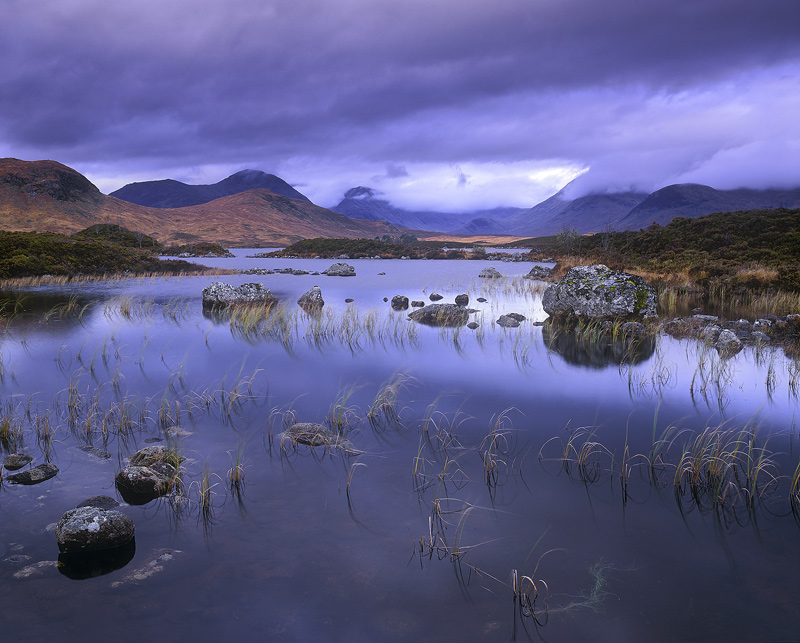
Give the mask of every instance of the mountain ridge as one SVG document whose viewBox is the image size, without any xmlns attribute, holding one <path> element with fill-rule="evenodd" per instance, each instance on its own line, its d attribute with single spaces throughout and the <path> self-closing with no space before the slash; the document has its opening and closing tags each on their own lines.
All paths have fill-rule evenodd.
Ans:
<svg viewBox="0 0 800 643">
<path fill-rule="evenodd" d="M 172 179 L 167 179 L 130 183 L 110 193 L 110 196 L 142 206 L 161 208 L 178 208 L 204 204 L 216 199 L 254 189 L 267 189 L 279 195 L 310 202 L 308 198 L 279 177 L 256 170 L 246 169 L 235 173 L 216 183 L 196 185 L 188 184 Z"/>
<path fill-rule="evenodd" d="M 290 198 L 261 188 L 226 196 L 203 204 L 178 208 L 155 208 L 137 205 L 102 193 L 85 177 L 73 169 L 53 161 L 23 161 L 16 159 L 0 159 L 0 228 L 13 231 L 50 231 L 65 234 L 71 234 L 96 223 L 116 223 L 131 230 L 154 236 L 162 243 L 183 243 L 201 241 L 211 241 L 230 247 L 258 247 L 289 244 L 304 238 L 329 236 L 355 238 L 402 234 L 400 229 L 385 222 L 371 222 L 355 220 L 303 200 Z"/>
</svg>

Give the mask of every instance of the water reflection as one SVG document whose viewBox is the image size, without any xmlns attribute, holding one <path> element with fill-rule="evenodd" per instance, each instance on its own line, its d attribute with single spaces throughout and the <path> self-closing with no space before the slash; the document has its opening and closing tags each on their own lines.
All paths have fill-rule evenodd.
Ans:
<svg viewBox="0 0 800 643">
<path fill-rule="evenodd" d="M 135 539 L 131 539 L 128 543 L 120 547 L 88 553 L 59 554 L 57 568 L 62 575 L 74 580 L 83 580 L 102 576 L 123 568 L 133 559 L 136 551 Z"/>
<path fill-rule="evenodd" d="M 567 363 L 597 369 L 601 369 L 611 366 L 618 367 L 622 364 L 637 364 L 645 362 L 654 355 L 656 344 L 655 336 L 650 334 L 632 334 L 625 336 L 621 333 L 615 338 L 613 333 L 583 333 L 548 319 L 542 327 L 543 340 L 548 349 L 561 356 Z"/>
</svg>

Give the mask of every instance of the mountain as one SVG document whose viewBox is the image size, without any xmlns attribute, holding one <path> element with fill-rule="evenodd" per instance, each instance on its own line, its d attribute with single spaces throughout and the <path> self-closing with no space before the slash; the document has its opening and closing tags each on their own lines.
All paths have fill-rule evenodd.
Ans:
<svg viewBox="0 0 800 643">
<path fill-rule="evenodd" d="M 277 176 L 256 170 L 242 170 L 214 184 L 206 185 L 191 185 L 170 179 L 131 183 L 113 192 L 109 196 L 143 206 L 161 208 L 177 208 L 203 204 L 219 198 L 255 189 L 267 189 L 275 193 L 290 198 L 309 201 L 309 199 Z"/>
<path fill-rule="evenodd" d="M 664 226 L 676 217 L 696 218 L 716 212 L 800 207 L 800 189 L 786 190 L 773 189 L 761 190 L 745 188 L 725 191 L 699 184 L 677 184 L 665 187 L 650 194 L 631 192 L 604 194 L 592 194 L 573 199 L 566 197 L 566 187 L 555 195 L 512 219 L 506 229 L 508 234 L 529 237 L 553 235 L 565 228 L 575 229 L 582 234 L 610 229 L 619 231 L 644 229 L 654 222 Z"/>
<path fill-rule="evenodd" d="M 522 212 L 523 208 L 499 208 L 458 214 L 433 211 L 411 211 L 396 207 L 386 200 L 380 198 L 381 193 L 369 187 L 360 186 L 348 190 L 341 201 L 331 209 L 352 218 L 368 220 L 383 220 L 400 227 L 426 231 L 449 232 L 456 234 L 504 234 L 504 225 L 500 222 Z M 468 232 L 469 229 L 480 229 L 480 232 Z"/>
<path fill-rule="evenodd" d="M 565 227 L 577 230 L 579 233 L 596 232 L 610 226 L 615 229 L 619 229 L 619 223 L 632 209 L 646 198 L 648 194 L 632 192 L 587 195 L 572 200 L 565 196 L 566 188 L 541 203 L 515 217 L 508 223 L 508 233 L 520 236 L 544 236 L 556 234 Z"/>
<path fill-rule="evenodd" d="M 114 223 L 154 237 L 161 243 L 188 243 L 208 241 L 236 247 L 258 247 L 289 244 L 304 238 L 323 237 L 370 238 L 387 234 L 396 236 L 403 231 L 385 222 L 356 220 L 315 205 L 306 200 L 290 198 L 261 188 L 226 196 L 200 205 L 177 208 L 157 208 L 141 206 L 103 194 L 87 179 L 75 170 L 54 161 L 24 161 L 7 158 L 0 160 L 0 228 L 7 230 L 48 231 L 70 234 L 98 223 Z"/>
<path fill-rule="evenodd" d="M 655 222 L 664 226 L 676 217 L 695 218 L 716 212 L 727 212 L 745 210 L 788 208 L 800 208 L 800 189 L 787 190 L 775 189 L 762 190 L 742 189 L 720 191 L 705 185 L 693 184 L 677 184 L 668 186 L 654 192 L 636 206 L 623 218 L 619 222 L 619 230 L 636 230 L 645 228 Z"/>
</svg>

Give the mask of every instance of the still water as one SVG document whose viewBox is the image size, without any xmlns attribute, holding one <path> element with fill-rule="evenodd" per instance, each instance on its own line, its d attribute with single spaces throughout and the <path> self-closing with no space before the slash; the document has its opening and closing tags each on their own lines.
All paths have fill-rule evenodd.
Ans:
<svg viewBox="0 0 800 643">
<path fill-rule="evenodd" d="M 3 453 L 18 450 L 59 466 L 59 475 L 35 486 L 0 486 L 0 615 L 4 640 L 115 640 L 438 641 L 705 641 L 796 640 L 800 635 L 800 587 L 793 576 L 800 567 L 800 531 L 790 503 L 790 483 L 798 463 L 797 366 L 779 350 L 749 348 L 727 362 L 695 342 L 661 336 L 634 355 L 554 333 L 542 327 L 541 283 L 522 279 L 531 264 L 477 261 L 352 260 L 356 278 L 280 274 L 132 280 L 39 287 L 5 294 L 7 322 L 0 338 L 2 419 L 16 430 Z M 120 500 L 113 478 L 133 452 L 156 441 L 176 446 L 185 458 L 181 493 L 121 510 L 136 522 L 133 559 L 81 580 L 55 564 L 59 554 L 51 524 L 84 499 L 104 493 Z M 202 310 L 201 290 L 213 281 L 265 283 L 284 305 L 279 325 L 243 328 Z M 400 294 L 425 302 L 436 291 L 448 302 L 467 292 L 478 330 L 417 326 L 382 300 Z M 280 433 L 295 421 L 328 423 L 350 441 L 347 450 L 281 444 Z M 214 267 L 325 270 L 331 260 L 249 259 L 241 249 L 235 259 L 197 260 Z M 715 489 L 691 485 L 691 453 L 706 463 L 728 463 Z M 326 303 L 320 320 L 307 317 L 293 302 L 313 285 L 320 285 Z M 502 329 L 493 321 L 508 311 L 526 316 L 519 328 Z M 245 484 L 232 490 L 228 473 L 241 463 Z M 505 277 L 488 283 L 476 276 L 490 264 Z M 91 445 L 112 455 L 104 460 L 79 448 Z"/>
</svg>

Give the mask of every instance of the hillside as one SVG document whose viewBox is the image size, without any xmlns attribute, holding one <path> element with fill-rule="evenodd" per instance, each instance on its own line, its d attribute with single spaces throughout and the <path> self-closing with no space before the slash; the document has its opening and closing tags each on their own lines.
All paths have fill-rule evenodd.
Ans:
<svg viewBox="0 0 800 643">
<path fill-rule="evenodd" d="M 74 170 L 54 161 L 20 161 L 16 159 L 0 159 L 0 229 L 16 231 L 48 231 L 69 235 L 96 223 L 113 223 L 154 237 L 162 244 L 180 244 L 202 241 L 215 242 L 227 247 L 254 247 L 289 244 L 304 238 L 324 237 L 369 238 L 386 234 L 398 235 L 402 232 L 388 223 L 356 220 L 315 205 L 305 200 L 292 199 L 261 188 L 228 196 L 201 205 L 179 208 L 149 208 L 104 195 L 87 179 Z"/>
<path fill-rule="evenodd" d="M 254 170 L 242 170 L 214 184 L 204 185 L 191 185 L 170 179 L 130 183 L 108 195 L 142 206 L 161 208 L 177 208 L 203 204 L 219 198 L 255 189 L 267 189 L 277 194 L 291 198 L 305 201 L 309 199 L 277 176 Z"/>
<path fill-rule="evenodd" d="M 574 199 L 566 197 L 566 187 L 552 197 L 517 216 L 509 224 L 508 233 L 526 237 L 554 235 L 566 228 L 574 230 L 581 234 L 604 231 L 609 229 L 619 231 L 644 229 L 654 222 L 664 226 L 676 217 L 697 218 L 716 212 L 726 212 L 756 209 L 793 208 L 800 207 L 800 189 L 781 190 L 777 189 L 759 190 L 751 189 L 717 190 L 708 186 L 695 184 L 675 184 L 648 194 L 633 192 L 585 195 Z"/>
</svg>

